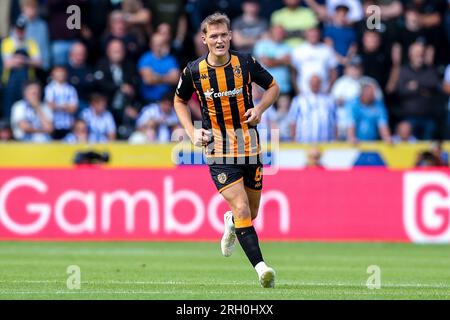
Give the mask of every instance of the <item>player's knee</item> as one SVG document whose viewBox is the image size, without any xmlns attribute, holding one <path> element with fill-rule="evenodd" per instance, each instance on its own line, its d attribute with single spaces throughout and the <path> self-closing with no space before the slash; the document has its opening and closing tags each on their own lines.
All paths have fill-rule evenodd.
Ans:
<svg viewBox="0 0 450 320">
<path fill-rule="evenodd" d="M 238 203 L 235 207 L 233 211 L 234 216 L 239 219 L 245 219 L 251 217 L 251 212 L 249 207 L 247 203 L 243 202 L 242 203 Z"/>
</svg>

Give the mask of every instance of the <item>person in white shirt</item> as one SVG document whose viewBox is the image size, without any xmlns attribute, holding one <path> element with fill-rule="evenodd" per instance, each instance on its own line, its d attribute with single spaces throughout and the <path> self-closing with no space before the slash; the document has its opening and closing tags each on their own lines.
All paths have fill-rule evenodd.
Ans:
<svg viewBox="0 0 450 320">
<path fill-rule="evenodd" d="M 90 100 L 90 104 L 89 108 L 83 110 L 80 117 L 87 123 L 89 134 L 89 142 L 94 143 L 101 143 L 116 140 L 116 125 L 113 118 L 112 114 L 107 110 L 107 98 L 103 94 L 97 93 L 92 93 Z"/>
<path fill-rule="evenodd" d="M 376 87 L 375 95 L 377 100 L 383 100 L 383 93 L 377 81 L 373 78 L 363 75 L 363 71 L 362 60 L 360 56 L 354 56 L 347 65 L 344 70 L 344 75 L 338 78 L 333 85 L 331 89 L 331 94 L 336 105 L 336 117 L 338 132 L 338 140 L 346 140 L 347 129 L 346 125 L 347 119 L 346 111 L 344 105 L 350 101 L 355 99 L 360 96 L 362 86 L 365 84 L 372 84 Z"/>
<path fill-rule="evenodd" d="M 289 117 L 291 124 L 292 137 L 296 142 L 305 143 L 312 143 L 329 142 L 335 140 L 336 134 L 335 105 L 331 96 L 325 93 L 321 92 L 321 77 L 318 75 L 314 75 L 309 79 L 310 89 L 307 93 L 303 93 L 295 97 L 292 102 L 289 113 Z"/>
<path fill-rule="evenodd" d="M 53 110 L 54 115 L 53 122 L 54 129 L 53 136 L 54 139 L 59 140 L 65 137 L 71 130 L 74 120 L 74 115 L 78 108 L 78 96 L 75 88 L 66 81 L 68 76 L 66 68 L 63 66 L 54 66 L 51 75 L 53 80 L 45 87 L 45 100 L 49 107 Z"/>
<path fill-rule="evenodd" d="M 11 125 L 13 133 L 15 139 L 20 141 L 35 142 L 46 142 L 51 141 L 51 133 L 53 129 L 52 120 L 53 122 L 53 114 L 51 109 L 41 101 L 42 95 L 42 90 L 40 84 L 37 82 L 32 81 L 25 84 L 23 92 L 24 99 L 18 101 L 13 105 L 11 115 Z"/>
<path fill-rule="evenodd" d="M 306 30 L 305 35 L 307 41 L 294 49 L 291 55 L 291 61 L 297 73 L 296 86 L 297 92 L 304 93 L 310 93 L 309 80 L 313 74 L 317 75 L 321 78 L 322 92 L 328 92 L 330 88 L 337 76 L 336 67 L 339 65 L 333 49 L 320 41 L 320 30 L 317 26 Z"/>
<path fill-rule="evenodd" d="M 162 100 L 158 103 L 152 103 L 144 107 L 137 118 L 136 125 L 139 131 L 143 132 L 146 136 L 146 142 L 170 142 L 173 130 L 179 127 L 178 119 L 174 110 L 172 101 L 173 97 L 173 93 L 168 93 L 163 96 Z M 137 137 L 130 138 L 131 142 Z"/>
</svg>

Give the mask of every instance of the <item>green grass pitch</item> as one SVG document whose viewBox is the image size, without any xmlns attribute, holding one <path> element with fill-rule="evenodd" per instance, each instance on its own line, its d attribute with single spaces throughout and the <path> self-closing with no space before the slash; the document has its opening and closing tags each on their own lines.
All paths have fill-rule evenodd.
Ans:
<svg viewBox="0 0 450 320">
<path fill-rule="evenodd" d="M 450 245 L 429 245 L 370 243 L 321 243 L 265 242 L 261 244 L 266 261 L 277 270 L 276 289 L 264 289 L 260 287 L 256 276 L 241 248 L 237 247 L 233 257 L 222 258 L 218 241 L 205 243 L 181 242 L 0 242 L 0 299 L 226 299 L 394 299 L 450 299 Z M 70 275 L 66 273 L 68 265 L 78 265 L 81 270 L 81 289 L 70 291 L 65 283 Z M 366 282 L 369 276 L 367 269 L 372 264 L 381 268 L 381 289 L 367 289 Z"/>
</svg>

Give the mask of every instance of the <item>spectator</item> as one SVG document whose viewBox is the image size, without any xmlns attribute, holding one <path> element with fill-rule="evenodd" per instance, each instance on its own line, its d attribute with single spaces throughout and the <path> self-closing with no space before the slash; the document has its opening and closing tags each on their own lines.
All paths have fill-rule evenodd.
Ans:
<svg viewBox="0 0 450 320">
<path fill-rule="evenodd" d="M 445 20 L 444 25 L 447 37 L 447 41 L 450 45 L 450 0 L 447 0 L 447 7 L 445 15 Z"/>
<path fill-rule="evenodd" d="M 48 22 L 51 42 L 52 64 L 57 65 L 66 65 L 68 61 L 68 56 L 70 49 L 75 41 L 82 38 L 82 33 L 80 29 L 75 28 L 71 29 L 67 28 L 67 20 L 68 16 L 66 11 L 69 6 L 74 5 L 81 6 L 87 2 L 84 0 L 47 0 Z"/>
<path fill-rule="evenodd" d="M 13 140 L 12 132 L 9 123 L 5 120 L 0 120 L 0 143 L 3 142 L 8 142 Z"/>
<path fill-rule="evenodd" d="M 171 135 L 174 130 L 179 127 L 178 119 L 173 107 L 173 92 L 168 92 L 163 97 L 159 103 L 153 103 L 148 105 L 143 108 L 137 120 L 136 125 L 139 131 L 145 132 L 146 136 L 148 142 L 171 142 Z M 134 137 L 130 140 L 132 141 L 137 137 Z"/>
<path fill-rule="evenodd" d="M 4 1 L 0 1 L 0 39 L 7 37 L 9 33 L 10 24 L 11 8 L 13 4 L 13 0 L 2 0 Z"/>
<path fill-rule="evenodd" d="M 97 86 L 100 91 L 108 97 L 108 104 L 111 108 L 110 110 L 114 117 L 115 122 L 118 127 L 118 137 L 125 139 L 131 134 L 138 111 L 133 105 L 136 93 L 134 88 L 137 86 L 137 73 L 133 64 L 125 58 L 126 51 L 122 41 L 116 39 L 110 41 L 107 48 L 107 56 L 100 61 L 97 67 L 96 76 Z"/>
<path fill-rule="evenodd" d="M 407 64 L 409 48 L 412 44 L 416 42 L 420 42 L 426 45 L 426 65 L 433 65 L 434 55 L 434 48 L 431 43 L 429 36 L 423 28 L 420 22 L 420 14 L 418 10 L 414 5 L 406 6 L 404 17 L 404 26 L 400 29 L 399 36 L 398 40 L 401 47 L 402 55 L 402 62 Z"/>
<path fill-rule="evenodd" d="M 403 11 L 402 0 L 362 0 L 362 10 L 364 17 L 358 22 L 354 23 L 354 27 L 357 34 L 358 44 L 359 48 L 363 47 L 361 42 L 364 32 L 371 29 L 376 29 L 379 33 L 382 39 L 381 42 L 388 47 L 391 47 L 392 43 L 398 39 L 398 28 L 401 23 L 399 21 Z M 381 14 L 380 19 L 374 19 L 374 15 L 379 13 Z"/>
<path fill-rule="evenodd" d="M 314 0 L 304 0 L 307 4 L 318 16 L 321 21 L 326 22 L 332 20 L 335 13 L 337 7 L 341 5 L 346 6 L 349 10 L 347 15 L 349 20 L 352 24 L 359 21 L 363 18 L 363 12 L 360 0 L 326 0 L 325 4 L 321 4 Z"/>
<path fill-rule="evenodd" d="M 314 27 L 307 30 L 305 34 L 307 41 L 293 50 L 291 57 L 292 63 L 297 73 L 296 86 L 296 91 L 302 93 L 308 93 L 310 89 L 309 86 L 309 80 L 313 74 L 318 74 L 321 78 L 322 87 L 321 92 L 327 92 L 335 80 L 337 75 L 336 71 L 337 61 L 333 51 L 331 48 L 320 41 L 320 31 L 318 27 Z"/>
<path fill-rule="evenodd" d="M 435 56 L 434 61 L 435 65 L 447 64 L 448 60 L 448 46 L 447 42 L 442 40 L 446 38 L 444 24 L 443 25 L 445 11 L 447 6 L 445 0 L 412 0 L 411 4 L 416 7 L 419 13 L 419 23 L 424 29 L 427 35 L 431 45 L 435 48 Z"/>
<path fill-rule="evenodd" d="M 85 121 L 88 127 L 89 135 L 89 142 L 96 143 L 102 143 L 115 140 L 116 138 L 116 126 L 112 115 L 107 109 L 107 97 L 100 93 L 94 93 L 91 95 L 89 108 L 83 110 L 81 114 L 81 118 Z"/>
<path fill-rule="evenodd" d="M 274 12 L 271 17 L 271 25 L 281 25 L 287 32 L 286 43 L 293 48 L 299 45 L 304 37 L 303 32 L 308 29 L 312 28 L 318 24 L 318 20 L 315 14 L 310 8 L 300 7 L 301 0 L 284 0 L 285 7 Z"/>
<path fill-rule="evenodd" d="M 362 43 L 362 47 L 358 51 L 362 59 L 364 74 L 375 79 L 383 89 L 387 84 L 391 75 L 391 61 L 389 56 L 386 52 L 382 46 L 381 38 L 380 33 L 376 30 L 366 30 L 363 34 Z"/>
<path fill-rule="evenodd" d="M 53 130 L 52 121 L 53 123 L 53 115 L 51 110 L 41 99 L 42 97 L 40 84 L 36 82 L 26 82 L 23 93 L 24 99 L 17 102 L 13 105 L 11 115 L 11 124 L 13 131 L 14 138 L 19 141 L 36 142 L 47 142 L 51 140 L 51 133 Z"/>
<path fill-rule="evenodd" d="M 280 88 L 280 95 L 277 102 L 277 107 L 280 112 L 287 112 L 290 104 L 290 95 L 292 91 L 292 88 L 290 80 L 290 72 L 289 68 L 290 62 L 290 47 L 283 42 L 285 32 L 282 26 L 278 25 L 273 25 L 270 29 L 268 36 L 257 41 L 254 50 L 253 54 L 272 75 L 276 81 Z"/>
<path fill-rule="evenodd" d="M 151 31 L 151 22 L 152 16 L 151 12 L 148 8 L 144 7 L 142 0 L 122 0 L 121 4 L 121 8 L 124 15 L 125 22 L 126 22 L 129 28 L 130 33 L 134 35 L 138 42 L 140 46 L 144 46 L 148 42 Z"/>
<path fill-rule="evenodd" d="M 448 154 L 442 150 L 442 141 L 434 142 L 429 149 L 420 153 L 416 162 L 416 167 L 448 167 L 449 163 L 448 162 Z"/>
<path fill-rule="evenodd" d="M 373 141 L 378 140 L 380 136 L 384 142 L 391 143 L 391 137 L 388 125 L 387 111 L 382 101 L 376 100 L 375 91 L 376 89 L 374 85 L 370 84 L 365 84 L 362 88 L 360 96 L 346 105 L 348 118 L 348 128 L 347 137 L 349 142 L 355 144 L 360 141 Z"/>
<path fill-rule="evenodd" d="M 243 15 L 235 19 L 232 24 L 233 38 L 233 44 L 237 51 L 251 53 L 255 44 L 262 34 L 266 32 L 268 28 L 268 23 L 263 19 L 259 17 L 260 6 L 258 0 L 244 0 L 242 5 Z"/>
<path fill-rule="evenodd" d="M 442 165 L 439 158 L 434 154 L 430 151 L 424 151 L 419 154 L 415 166 L 418 167 L 437 167 L 442 166 Z"/>
<path fill-rule="evenodd" d="M 171 33 L 170 36 L 172 43 L 172 47 L 177 54 L 182 48 L 182 46 L 185 42 L 186 35 L 188 34 L 188 20 L 184 5 L 185 1 L 181 0 L 146 0 L 152 13 L 152 23 L 154 27 L 163 24 L 167 24 L 170 28 Z M 208 5 L 212 5 L 211 0 Z M 198 31 L 198 28 L 193 29 Z M 158 29 L 157 32 L 161 32 Z"/>
<path fill-rule="evenodd" d="M 443 85 L 443 90 L 445 94 L 449 97 L 447 108 L 447 116 L 446 123 L 445 128 L 446 126 L 445 139 L 450 141 L 450 63 L 446 68 L 444 76 Z"/>
<path fill-rule="evenodd" d="M 4 85 L 3 110 L 3 118 L 9 118 L 12 104 L 22 98 L 21 96 L 23 83 L 28 80 L 34 80 L 36 77 L 36 69 L 40 67 L 42 63 L 41 57 L 38 45 L 32 39 L 26 38 L 25 32 L 26 22 L 23 18 L 19 18 L 16 22 L 12 33 L 10 37 L 3 39 L 1 46 L 1 52 L 3 63 L 3 68 L 2 81 Z"/>
<path fill-rule="evenodd" d="M 171 87 L 175 86 L 178 82 L 180 73 L 176 59 L 170 53 L 170 46 L 164 39 L 163 35 L 157 33 L 152 36 L 150 43 L 151 51 L 144 54 L 139 61 L 138 66 L 142 81 L 141 90 L 142 97 L 147 104 L 161 100 L 162 96 L 171 90 Z"/>
<path fill-rule="evenodd" d="M 307 155 L 307 167 L 312 168 L 322 168 L 323 166 L 321 162 L 321 157 L 322 155 L 320 149 L 317 147 L 313 147 L 309 149 Z"/>
<path fill-rule="evenodd" d="M 106 49 L 108 44 L 111 40 L 116 39 L 120 40 L 124 43 L 126 50 L 127 54 L 127 58 L 132 60 L 135 64 L 137 62 L 142 50 L 142 46 L 139 45 L 138 41 L 135 36 L 128 31 L 128 27 L 125 18 L 124 14 L 120 11 L 114 11 L 109 15 L 108 24 L 109 26 L 107 32 L 101 41 L 102 43 L 102 52 L 106 53 Z"/>
<path fill-rule="evenodd" d="M 310 89 L 307 93 L 302 93 L 293 99 L 289 113 L 289 118 L 292 125 L 292 137 L 296 142 L 305 143 L 310 143 L 329 142 L 335 140 L 336 134 L 335 106 L 331 97 L 327 94 L 321 93 L 321 77 L 313 74 L 309 80 Z"/>
<path fill-rule="evenodd" d="M 397 87 L 397 93 L 400 99 L 400 115 L 405 119 L 411 123 L 414 135 L 419 139 L 424 140 L 428 140 L 433 139 L 436 131 L 436 119 L 434 118 L 435 110 L 434 106 L 436 101 L 435 97 L 438 92 L 441 82 L 433 68 L 425 65 L 425 46 L 420 43 L 415 43 L 410 46 L 409 55 L 409 64 L 401 67 Z"/>
<path fill-rule="evenodd" d="M 279 114 L 273 104 L 262 114 L 260 123 L 258 125 L 258 131 L 260 139 L 263 143 L 272 140 L 272 130 L 276 130 L 279 129 L 278 122 L 280 122 L 281 118 Z M 257 105 L 261 99 L 263 95 L 264 91 L 262 88 L 257 85 L 252 85 L 252 94 L 254 105 Z M 280 132 L 279 137 L 282 140 L 286 140 L 290 138 L 288 133 L 284 134 L 284 132 Z"/>
<path fill-rule="evenodd" d="M 53 80 L 45 87 L 45 101 L 52 110 L 53 112 L 53 126 L 54 130 L 52 136 L 54 140 L 59 140 L 65 137 L 73 126 L 74 116 L 78 108 L 78 97 L 75 88 L 67 82 L 67 71 L 64 66 L 54 66 L 51 75 Z"/>
<path fill-rule="evenodd" d="M 50 59 L 51 55 L 50 51 L 49 32 L 47 24 L 44 20 L 39 17 L 39 5 L 38 0 L 21 0 L 21 13 L 26 21 L 26 38 L 34 40 L 37 44 L 39 48 L 40 54 L 42 58 L 42 68 L 46 71 L 48 71 L 50 67 Z"/>
<path fill-rule="evenodd" d="M 380 87 L 375 79 L 364 75 L 361 57 L 357 55 L 352 57 L 345 68 L 344 75 L 338 78 L 332 86 L 331 93 L 335 101 L 338 106 L 342 106 L 349 101 L 354 99 L 360 95 L 361 90 L 361 86 L 366 83 L 372 83 L 376 88 L 376 99 L 379 100 L 383 99 L 383 94 Z"/>
<path fill-rule="evenodd" d="M 437 141 L 432 143 L 430 149 L 433 154 L 439 159 L 440 163 L 440 165 L 449 167 L 449 154 L 445 151 L 442 148 L 442 141 Z"/>
<path fill-rule="evenodd" d="M 356 42 L 356 33 L 350 25 L 347 15 L 349 8 L 344 5 L 338 5 L 335 9 L 335 13 L 330 23 L 325 25 L 324 32 L 324 42 L 334 49 L 339 65 L 338 74 L 341 75 L 344 67 L 349 59 L 355 54 L 357 49 Z"/>
<path fill-rule="evenodd" d="M 392 141 L 394 144 L 403 143 L 413 143 L 417 142 L 417 140 L 412 134 L 412 129 L 411 124 L 407 121 L 401 121 L 401 122 L 397 124 L 396 130 L 396 134 L 392 137 Z"/>
<path fill-rule="evenodd" d="M 89 137 L 87 124 L 84 120 L 80 119 L 76 119 L 74 122 L 71 132 L 66 135 L 63 140 L 63 142 L 72 144 L 77 143 L 88 143 L 89 141 Z M 92 139 L 93 142 L 96 139 Z"/>
<path fill-rule="evenodd" d="M 194 41 L 194 46 L 195 56 L 198 57 L 205 55 L 208 53 L 208 48 L 203 42 L 203 37 L 202 39 L 203 33 L 200 29 L 194 36 L 193 43 Z"/>
<path fill-rule="evenodd" d="M 75 42 L 72 46 L 70 50 L 69 57 L 69 62 L 67 66 L 68 76 L 68 82 L 76 89 L 79 101 L 79 112 L 87 108 L 89 103 L 88 102 L 94 82 L 94 75 L 93 71 L 90 66 L 87 65 L 87 50 L 84 44 L 80 42 Z"/>
<path fill-rule="evenodd" d="M 347 120 L 348 118 L 344 105 L 360 96 L 362 86 L 365 84 L 373 84 L 376 89 L 375 95 L 377 100 L 383 100 L 383 94 L 376 80 L 363 74 L 362 60 L 360 56 L 357 55 L 352 57 L 348 64 L 344 70 L 344 75 L 336 80 L 331 89 L 331 94 L 335 102 L 336 106 L 337 135 L 339 140 L 346 140 L 347 132 Z"/>
</svg>

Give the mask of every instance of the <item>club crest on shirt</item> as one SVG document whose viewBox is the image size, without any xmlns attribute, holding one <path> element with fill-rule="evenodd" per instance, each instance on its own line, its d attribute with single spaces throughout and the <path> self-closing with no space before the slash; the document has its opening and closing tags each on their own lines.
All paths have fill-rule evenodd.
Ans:
<svg viewBox="0 0 450 320">
<path fill-rule="evenodd" d="M 227 177 L 226 173 L 220 173 L 217 177 L 218 181 L 222 184 L 224 184 L 226 182 L 227 178 Z"/>
<path fill-rule="evenodd" d="M 209 75 L 205 73 L 201 73 L 200 75 L 200 79 L 203 80 L 208 80 L 209 79 Z"/>
<path fill-rule="evenodd" d="M 234 71 L 235 76 L 240 78 L 242 74 L 242 71 L 240 66 L 234 66 L 233 73 Z"/>
</svg>

